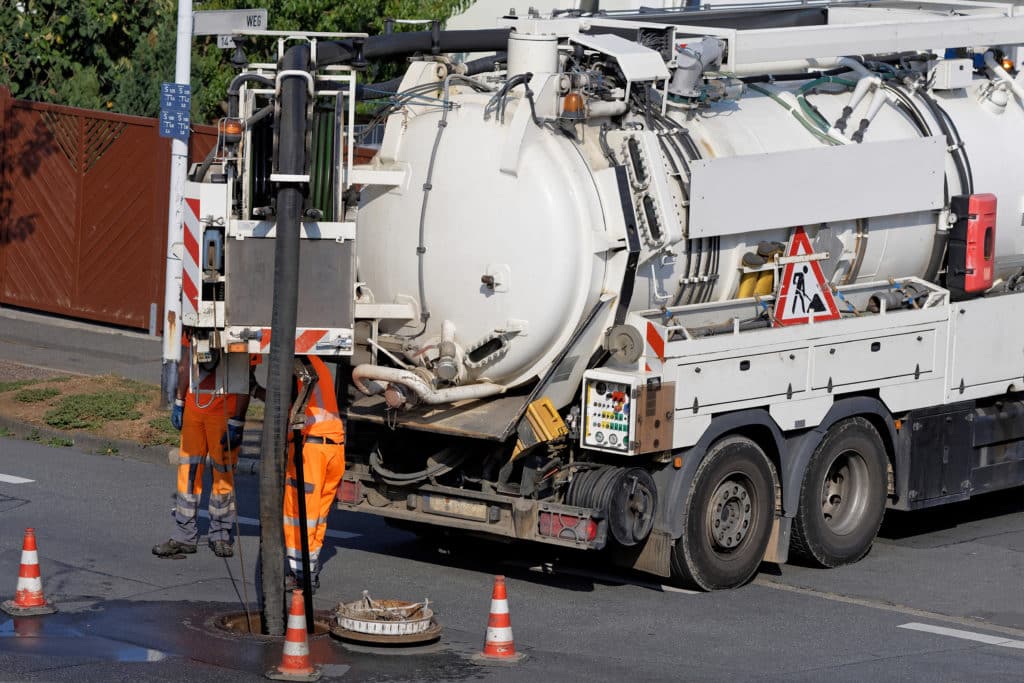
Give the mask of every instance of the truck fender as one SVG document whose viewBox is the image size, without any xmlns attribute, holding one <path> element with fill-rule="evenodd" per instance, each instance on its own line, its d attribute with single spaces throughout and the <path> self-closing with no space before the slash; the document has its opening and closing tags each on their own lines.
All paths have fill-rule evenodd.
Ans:
<svg viewBox="0 0 1024 683">
<path fill-rule="evenodd" d="M 653 473 L 659 492 L 659 508 L 655 528 L 667 533 L 674 539 L 679 538 L 682 533 L 683 506 L 697 468 L 710 446 L 718 439 L 725 435 L 753 427 L 769 431 L 773 443 L 762 445 L 770 459 L 774 453 L 782 453 L 785 446 L 785 439 L 778 426 L 765 409 L 749 409 L 715 417 L 698 442 L 694 446 L 675 452 L 674 456 L 682 458 L 682 467 L 678 470 L 670 466 Z"/>
<path fill-rule="evenodd" d="M 879 434 L 891 453 L 896 441 L 896 433 L 891 414 L 886 407 L 879 399 L 868 396 L 854 396 L 837 400 L 820 424 L 813 429 L 786 438 L 784 447 L 780 449 L 781 470 L 779 474 L 782 486 L 782 504 L 784 517 L 794 517 L 797 512 L 802 480 L 809 462 L 815 450 L 831 426 L 843 419 L 857 415 L 875 415 L 888 427 Z"/>
</svg>

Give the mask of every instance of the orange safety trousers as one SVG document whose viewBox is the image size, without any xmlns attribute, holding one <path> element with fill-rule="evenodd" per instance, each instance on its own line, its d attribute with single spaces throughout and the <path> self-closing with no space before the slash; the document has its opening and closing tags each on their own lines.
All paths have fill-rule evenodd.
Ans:
<svg viewBox="0 0 1024 683">
<path fill-rule="evenodd" d="M 302 450 L 304 485 L 311 572 L 315 575 L 318 569 L 319 554 L 324 542 L 327 529 L 327 520 L 345 469 L 344 443 L 333 444 L 305 443 Z M 284 535 L 289 568 L 296 576 L 302 575 L 300 523 L 298 489 L 293 447 L 289 447 L 284 498 Z M 337 434 L 338 440 L 343 442 L 343 435 Z"/>
<path fill-rule="evenodd" d="M 185 401 L 179 459 L 175 516 L 177 528 L 174 540 L 185 543 L 194 544 L 198 538 L 197 517 L 199 504 L 203 490 L 204 457 L 209 453 L 212 463 L 212 487 L 209 499 L 209 514 L 210 520 L 208 537 L 210 541 L 230 541 L 235 518 L 234 475 L 238 460 L 239 449 L 230 450 L 225 446 L 228 414 L 222 405 L 219 409 L 196 409 L 191 393 Z"/>
<path fill-rule="evenodd" d="M 316 356 L 310 356 L 309 360 L 318 377 L 305 410 L 305 424 L 302 430 L 303 446 L 302 450 L 304 490 L 307 521 L 306 527 L 311 573 L 315 576 L 319 570 L 319 553 L 323 545 L 327 529 L 327 520 L 345 469 L 344 446 L 344 427 L 340 417 L 330 372 L 324 363 Z M 293 445 L 289 443 L 283 509 L 283 522 L 286 553 L 289 569 L 296 577 L 302 574 L 301 529 L 299 510 L 299 495 Z"/>
</svg>

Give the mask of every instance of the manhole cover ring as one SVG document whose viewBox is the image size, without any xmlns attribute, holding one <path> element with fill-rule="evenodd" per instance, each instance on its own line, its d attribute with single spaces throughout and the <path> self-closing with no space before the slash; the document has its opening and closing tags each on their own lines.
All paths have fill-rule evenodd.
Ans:
<svg viewBox="0 0 1024 683">
<path fill-rule="evenodd" d="M 220 635 L 271 642 L 281 640 L 283 636 L 270 636 L 262 633 L 262 617 L 258 610 L 249 613 L 243 612 L 220 613 L 212 616 L 205 621 L 206 630 Z M 314 634 L 307 634 L 307 639 L 315 639 L 322 638 L 330 633 L 331 629 L 332 612 L 325 610 L 316 610 L 314 614 Z"/>
<path fill-rule="evenodd" d="M 330 626 L 330 634 L 343 641 L 367 645 L 382 646 L 407 646 L 428 644 L 440 639 L 443 627 L 431 618 L 428 628 L 420 632 L 397 635 L 369 634 L 346 629 L 336 623 Z"/>
</svg>

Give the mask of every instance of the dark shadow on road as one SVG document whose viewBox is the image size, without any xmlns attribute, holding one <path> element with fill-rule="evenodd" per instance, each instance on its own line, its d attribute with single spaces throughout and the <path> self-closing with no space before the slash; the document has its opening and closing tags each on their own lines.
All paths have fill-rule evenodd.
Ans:
<svg viewBox="0 0 1024 683">
<path fill-rule="evenodd" d="M 1024 512 L 1024 489 L 1020 487 L 978 496 L 968 501 L 921 510 L 909 512 L 891 510 L 887 512 L 879 534 L 880 538 L 895 540 L 903 539 L 955 528 L 961 525 Z"/>
</svg>

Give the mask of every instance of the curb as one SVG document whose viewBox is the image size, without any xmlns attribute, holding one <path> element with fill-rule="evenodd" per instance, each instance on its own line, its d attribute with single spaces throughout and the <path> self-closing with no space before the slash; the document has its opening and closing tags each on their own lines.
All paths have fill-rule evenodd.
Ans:
<svg viewBox="0 0 1024 683">
<path fill-rule="evenodd" d="M 96 455 L 122 456 L 154 464 L 168 463 L 167 445 L 153 446 L 146 446 L 130 441 L 106 438 L 79 432 L 62 431 L 46 427 L 42 427 L 0 416 L 0 427 L 12 432 L 13 436 L 21 439 L 34 441 L 46 446 L 45 441 L 53 439 L 69 440 L 72 442 L 70 446 Z M 64 446 L 51 446 L 57 448 Z"/>
<path fill-rule="evenodd" d="M 50 439 L 71 440 L 71 445 L 53 445 L 49 447 L 58 448 L 71 447 L 91 454 L 128 458 L 152 464 L 177 466 L 178 447 L 166 444 L 147 446 L 131 441 L 106 438 L 80 432 L 68 432 L 40 426 L 0 416 L 0 429 L 12 432 L 9 437 L 35 442 L 45 446 Z M 251 458 L 239 458 L 236 474 L 255 475 L 259 473 L 259 459 Z"/>
</svg>

